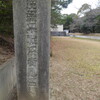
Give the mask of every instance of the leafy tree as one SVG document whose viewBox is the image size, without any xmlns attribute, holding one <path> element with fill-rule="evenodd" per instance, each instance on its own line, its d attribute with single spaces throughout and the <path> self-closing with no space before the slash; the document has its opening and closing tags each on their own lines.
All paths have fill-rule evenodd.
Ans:
<svg viewBox="0 0 100 100">
<path fill-rule="evenodd" d="M 93 10 L 95 9 L 92 10 L 87 13 L 86 14 L 84 18 L 84 24 L 89 28 L 91 33 L 95 33 L 95 28 L 98 21 L 97 21 L 96 17 L 100 14 L 98 10 L 97 9 Z"/>
<path fill-rule="evenodd" d="M 6 34 L 4 33 L 8 34 L 12 34 L 13 32 L 13 23 L 12 10 L 12 1 L 10 0 L 1 0 L 0 3 L 0 34 Z"/>
<path fill-rule="evenodd" d="M 64 26 L 64 29 L 70 29 L 70 26 L 72 22 L 73 24 L 73 20 L 78 18 L 79 17 L 75 14 L 73 13 L 69 15 L 65 14 L 61 16 L 64 16 L 62 18 L 62 22 Z"/>
<path fill-rule="evenodd" d="M 73 21 L 72 16 L 70 15 L 64 15 L 63 20 L 64 29 L 69 29 L 70 25 Z"/>
<path fill-rule="evenodd" d="M 9 34 L 9 35 L 13 34 L 13 21 L 12 6 L 12 0 L 0 0 L 0 34 Z M 51 22 L 52 26 L 56 26 L 56 24 L 61 24 L 61 21 L 62 17 L 60 12 L 62 8 L 66 8 L 68 5 L 68 4 L 72 2 L 72 0 L 65 0 L 67 1 L 63 0 L 52 0 L 51 6 L 52 4 L 51 11 Z"/>
<path fill-rule="evenodd" d="M 95 28 L 95 32 L 100 33 L 100 8 L 97 8 L 99 12 L 99 14 L 95 17 L 96 23 Z"/>
<path fill-rule="evenodd" d="M 71 22 L 70 29 L 71 31 L 78 32 L 89 33 L 93 33 L 100 32 L 100 8 L 99 7 L 95 9 L 91 9 L 90 11 L 86 12 L 85 13 L 83 17 L 80 17 L 75 19 L 74 17 L 73 22 L 72 24 Z"/>
<path fill-rule="evenodd" d="M 73 1 L 71 0 L 51 0 L 51 24 L 54 28 L 57 24 L 62 24 L 62 16 L 60 12 L 62 9 L 63 8 L 67 8 L 68 4 L 69 4 Z"/>
<path fill-rule="evenodd" d="M 83 18 L 73 18 L 73 21 L 70 25 L 70 31 L 73 32 L 80 32 L 81 31 L 80 28 L 82 24 L 83 20 Z"/>
<path fill-rule="evenodd" d="M 97 8 L 100 8 L 100 0 L 98 0 Z"/>
<path fill-rule="evenodd" d="M 91 5 L 90 5 L 86 3 L 84 4 L 83 4 L 81 8 L 78 10 L 77 15 L 80 16 L 84 16 L 87 11 L 88 13 L 91 9 Z"/>
</svg>

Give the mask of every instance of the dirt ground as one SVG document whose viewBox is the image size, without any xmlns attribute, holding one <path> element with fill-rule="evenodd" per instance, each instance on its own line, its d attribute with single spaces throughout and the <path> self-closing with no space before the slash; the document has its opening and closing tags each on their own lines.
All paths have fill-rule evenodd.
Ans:
<svg viewBox="0 0 100 100">
<path fill-rule="evenodd" d="M 85 40 L 77 39 L 66 37 L 53 37 L 52 40 L 52 51 L 53 55 L 51 59 L 50 74 L 50 100 L 100 100 L 100 42 L 89 40 Z"/>
<path fill-rule="evenodd" d="M 3 40 L 5 39 L 0 38 L 0 65 L 1 65 L 5 62 L 12 57 L 13 57 L 14 53 L 14 48 L 12 44 L 7 42 L 8 41 Z"/>
<path fill-rule="evenodd" d="M 53 37 L 52 40 L 52 54 L 50 68 L 50 100 L 100 100 L 100 43 L 99 41 L 85 40 L 78 39 L 66 37 Z M 0 41 L 0 64 L 2 64 L 14 55 L 14 52 L 12 52 L 12 48 L 6 44 L 3 46 Z M 16 100 L 15 98 L 11 100 Z"/>
</svg>

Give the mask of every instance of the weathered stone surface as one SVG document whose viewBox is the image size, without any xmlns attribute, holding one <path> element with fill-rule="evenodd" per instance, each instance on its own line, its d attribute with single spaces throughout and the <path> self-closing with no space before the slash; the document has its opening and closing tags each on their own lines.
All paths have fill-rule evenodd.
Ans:
<svg viewBox="0 0 100 100">
<path fill-rule="evenodd" d="M 14 0 L 13 3 L 14 21 L 14 25 L 15 43 L 16 58 L 17 74 L 18 92 L 18 99 L 21 100 L 49 100 L 49 48 L 50 28 L 50 0 Z"/>
<path fill-rule="evenodd" d="M 2 65 L 0 65 L 0 100 L 10 100 L 10 98 L 12 97 L 12 93 L 14 86 L 15 88 L 16 82 L 16 70 L 14 60 L 16 59 L 12 58 L 10 59 Z"/>
</svg>

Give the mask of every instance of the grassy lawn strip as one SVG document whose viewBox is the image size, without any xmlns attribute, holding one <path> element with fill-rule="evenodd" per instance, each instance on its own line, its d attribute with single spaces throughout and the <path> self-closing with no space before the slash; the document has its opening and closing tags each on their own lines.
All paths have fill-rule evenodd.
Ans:
<svg viewBox="0 0 100 100">
<path fill-rule="evenodd" d="M 91 33 L 87 34 L 81 33 L 69 33 L 73 35 L 74 35 L 87 36 L 100 36 L 100 33 Z"/>
<path fill-rule="evenodd" d="M 70 37 L 73 38 L 79 39 L 88 40 L 96 41 L 100 42 L 100 40 L 94 39 L 90 39 L 77 37 Z"/>
</svg>

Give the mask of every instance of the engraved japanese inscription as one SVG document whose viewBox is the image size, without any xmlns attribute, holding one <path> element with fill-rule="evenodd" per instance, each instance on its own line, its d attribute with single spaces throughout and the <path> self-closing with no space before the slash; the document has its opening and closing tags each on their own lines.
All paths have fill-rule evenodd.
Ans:
<svg viewBox="0 0 100 100">
<path fill-rule="evenodd" d="M 37 31 L 36 24 L 37 20 L 36 22 L 37 18 L 36 20 L 37 14 L 37 10 L 36 12 L 37 8 L 37 1 L 35 0 L 27 0 L 26 13 L 26 32 L 27 30 L 26 35 L 26 44 L 27 48 L 26 46 L 27 50 L 27 84 L 28 92 L 29 92 L 31 96 L 35 96 L 36 94 L 36 93 L 38 86 L 38 50 L 37 35 Z"/>
</svg>

